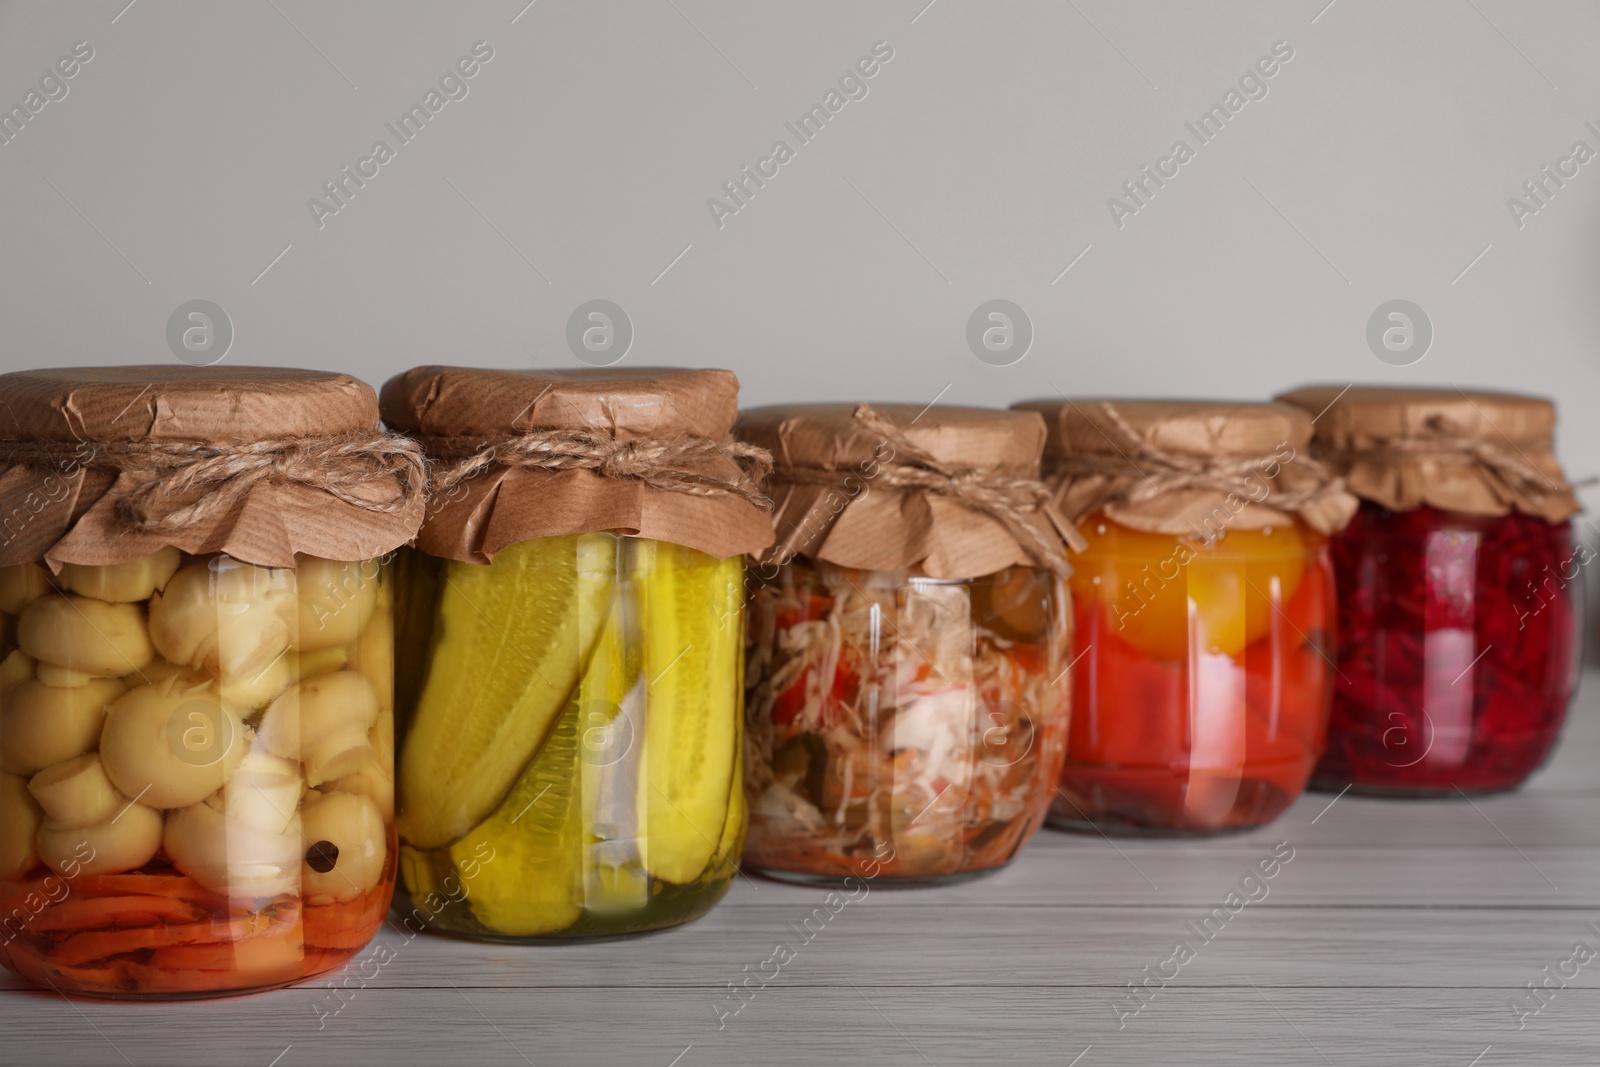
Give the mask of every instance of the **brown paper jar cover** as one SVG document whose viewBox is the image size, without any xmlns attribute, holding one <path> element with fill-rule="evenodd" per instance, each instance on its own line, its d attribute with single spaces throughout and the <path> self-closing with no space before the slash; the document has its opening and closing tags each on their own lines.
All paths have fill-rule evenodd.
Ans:
<svg viewBox="0 0 1600 1067">
<path fill-rule="evenodd" d="M 421 365 L 389 380 L 381 391 L 380 408 L 389 427 L 419 437 L 426 447 L 435 438 L 481 439 L 545 429 L 599 432 L 624 441 L 688 437 L 715 440 L 727 439 L 737 415 L 738 381 L 733 372 L 712 369 L 620 368 L 507 370 Z M 772 542 L 771 516 L 737 496 L 692 495 L 581 469 L 559 471 L 495 465 L 461 484 L 461 491 L 431 506 L 416 545 L 433 556 L 485 564 L 507 545 L 531 538 L 610 530 L 684 545 L 720 558 L 757 551 Z M 709 472 L 735 483 L 742 478 L 740 466 L 729 456 Z"/>
<path fill-rule="evenodd" d="M 1473 515 L 1502 516 L 1514 510 L 1552 522 L 1562 521 L 1581 509 L 1553 452 L 1555 405 L 1543 398 L 1496 392 L 1372 387 L 1311 386 L 1285 393 L 1278 399 L 1319 414 L 1312 447 L 1344 476 L 1352 493 L 1394 511 L 1427 506 Z"/>
<path fill-rule="evenodd" d="M 1311 415 L 1288 404 L 1192 400 L 1079 399 L 1025 401 L 1013 407 L 1042 414 L 1049 427 L 1044 466 L 1046 480 L 1056 489 L 1059 510 L 1074 523 L 1097 511 L 1130 528 L 1163 534 L 1191 535 L 1224 516 L 1226 528 L 1261 529 L 1297 519 L 1325 535 L 1345 527 L 1359 504 L 1309 453 Z M 1074 470 L 1074 461 L 1080 458 L 1095 471 Z"/>
<path fill-rule="evenodd" d="M 772 452 L 775 470 L 769 485 L 778 539 L 763 560 L 763 571 L 796 555 L 858 569 L 891 570 L 918 568 L 931 577 L 945 579 L 974 578 L 1015 565 L 1039 565 L 1002 521 L 940 493 L 874 484 L 882 464 L 896 462 L 891 445 L 855 418 L 856 404 L 796 404 L 752 408 L 739 413 L 738 437 Z M 951 467 L 985 472 L 1001 478 L 1037 479 L 1045 435 L 1044 421 L 1034 413 L 952 406 L 927 407 L 885 403 L 871 407 L 935 459 Z M 786 467 L 837 472 L 834 484 L 800 484 L 784 478 Z M 1042 511 L 1027 520 L 1044 538 L 1066 550 L 1051 518 Z"/>
<path fill-rule="evenodd" d="M 377 513 L 337 499 L 325 491 L 294 482 L 260 481 L 232 508 L 183 529 L 155 533 L 131 528 L 118 512 L 118 501 L 154 475 L 136 470 L 113 471 L 82 465 L 91 444 L 169 443 L 242 444 L 284 438 L 318 438 L 378 431 L 377 400 L 371 387 L 348 375 L 305 370 L 244 367 L 130 366 L 27 370 L 0 375 L 0 441 L 57 442 L 78 450 L 51 467 L 17 464 L 0 467 L 0 566 L 42 559 L 55 570 L 65 563 L 101 565 L 129 561 L 169 544 L 191 554 L 221 552 L 256 565 L 292 567 L 296 553 L 346 560 L 372 559 L 411 539 L 424 510 L 420 493 L 400 510 Z M 373 487 L 374 500 L 397 496 L 398 484 L 393 479 Z"/>
</svg>

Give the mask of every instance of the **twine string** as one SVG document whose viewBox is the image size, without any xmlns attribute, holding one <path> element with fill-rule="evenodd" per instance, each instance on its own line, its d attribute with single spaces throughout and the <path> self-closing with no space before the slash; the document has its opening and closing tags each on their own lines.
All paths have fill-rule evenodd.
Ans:
<svg viewBox="0 0 1600 1067">
<path fill-rule="evenodd" d="M 868 404 L 860 404 L 852 416 L 859 427 L 884 439 L 894 450 L 893 461 L 880 462 L 870 481 L 890 489 L 913 489 L 950 498 L 1003 524 L 1034 562 L 1064 577 L 1069 571 L 1061 544 L 1045 537 L 1032 519 L 1042 513 L 1064 540 L 1077 547 L 1078 532 L 1071 525 L 1053 516 L 1052 493 L 1041 480 L 1002 476 L 990 471 L 950 466 L 915 444 L 902 429 L 886 419 Z M 782 465 L 775 470 L 776 480 L 791 484 L 817 485 L 834 484 L 851 471 L 805 466 Z"/>
<path fill-rule="evenodd" d="M 1555 496 L 1572 493 L 1574 489 L 1595 483 L 1596 479 L 1591 477 L 1575 483 L 1568 482 L 1559 472 L 1552 476 L 1533 464 L 1513 445 L 1504 447 L 1483 438 L 1451 433 L 1434 420 L 1427 435 L 1377 438 L 1361 446 L 1323 448 L 1322 454 L 1345 471 L 1356 461 L 1376 458 L 1404 461 L 1435 460 L 1473 463 L 1499 480 L 1514 497 L 1541 504 Z M 1548 442 L 1540 445 L 1540 451 L 1548 451 Z"/>
<path fill-rule="evenodd" d="M 1276 454 L 1228 459 L 1185 455 L 1162 448 L 1137 431 L 1111 402 L 1100 402 L 1098 409 L 1121 440 L 1113 442 L 1119 455 L 1078 452 L 1056 459 L 1051 473 L 1071 478 L 1098 476 L 1110 479 L 1135 478 L 1115 497 L 1132 505 L 1172 492 L 1190 490 L 1237 494 L 1245 481 L 1252 476 L 1267 480 L 1264 470 L 1274 467 L 1285 468 L 1290 462 L 1306 476 L 1304 489 L 1273 488 L 1262 504 L 1286 511 L 1297 511 L 1341 489 L 1341 483 L 1325 463 L 1298 451 L 1290 461 Z"/>
<path fill-rule="evenodd" d="M 462 484 L 494 466 L 552 471 L 589 470 L 603 477 L 638 481 L 657 489 L 699 496 L 735 496 L 762 510 L 772 510 L 772 501 L 758 490 L 761 482 L 771 471 L 771 455 L 764 449 L 731 439 L 718 440 L 689 436 L 671 438 L 622 440 L 592 430 L 538 429 L 523 433 L 486 437 L 422 435 L 433 465 L 429 494 L 441 500 Z M 716 470 L 730 460 L 738 471 L 737 477 L 725 477 Z"/>
<path fill-rule="evenodd" d="M 371 513 L 390 514 L 405 510 L 421 499 L 427 481 L 421 446 L 400 435 L 374 431 L 325 437 L 282 438 L 226 445 L 186 442 L 148 441 L 117 443 L 78 441 L 0 441 L 0 464 L 63 469 L 82 468 L 155 475 L 139 481 L 115 503 L 120 517 L 140 531 L 164 532 L 204 523 L 239 507 L 257 484 L 292 484 L 325 491 L 342 502 Z"/>
</svg>

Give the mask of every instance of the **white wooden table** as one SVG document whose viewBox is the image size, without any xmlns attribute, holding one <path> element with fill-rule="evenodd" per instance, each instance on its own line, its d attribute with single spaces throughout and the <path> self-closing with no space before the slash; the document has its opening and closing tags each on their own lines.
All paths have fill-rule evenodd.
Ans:
<svg viewBox="0 0 1600 1067">
<path fill-rule="evenodd" d="M 491 947 L 423 935 L 410 942 L 385 927 L 397 955 L 335 1014 L 318 1017 L 329 991 L 321 983 L 244 999 L 186 1004 L 71 1003 L 7 980 L 0 996 L 0 1064 L 234 1064 L 287 1067 L 315 1064 L 588 1064 L 696 1067 L 713 1064 L 1183 1064 L 1479 1065 L 1600 1062 L 1600 959 L 1587 965 L 1520 1029 L 1510 999 L 1569 959 L 1577 942 L 1599 947 L 1600 839 L 1600 674 L 1588 673 L 1558 758 L 1521 793 L 1486 800 L 1402 802 L 1308 794 L 1275 825 L 1244 836 L 1197 842 L 1103 840 L 1044 831 L 1010 869 L 978 882 L 940 890 L 873 891 L 845 907 L 720 1030 L 713 1004 L 731 1007 L 726 984 L 753 972 L 823 899 L 823 891 L 741 879 L 718 910 L 689 927 L 631 941 L 547 947 Z M 1277 842 L 1289 842 L 1295 858 L 1208 943 L 1191 930 Z M 1114 1003 L 1131 1004 L 1127 984 L 1164 962 L 1183 939 L 1197 954 L 1119 1030 Z"/>
</svg>

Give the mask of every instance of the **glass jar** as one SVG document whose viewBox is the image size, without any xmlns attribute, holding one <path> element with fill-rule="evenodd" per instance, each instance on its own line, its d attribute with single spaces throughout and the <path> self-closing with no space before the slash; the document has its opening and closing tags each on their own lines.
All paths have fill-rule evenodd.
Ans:
<svg viewBox="0 0 1600 1067">
<path fill-rule="evenodd" d="M 877 878 L 885 884 L 929 884 L 978 876 L 1003 867 L 1042 824 L 1065 747 L 1070 705 L 1066 672 L 1070 626 L 1067 587 L 1048 570 L 1018 566 L 975 579 L 935 579 L 911 570 L 863 571 L 797 557 L 752 593 L 747 686 L 750 829 L 745 866 L 781 880 L 835 884 L 848 875 Z"/>
<path fill-rule="evenodd" d="M 1473 516 L 1427 507 L 1397 512 L 1366 501 L 1354 521 L 1332 544 L 1340 592 L 1339 663 L 1328 748 L 1317 769 L 1314 785 L 1327 789 L 1427 796 L 1514 789 L 1543 764 L 1553 750 L 1576 684 L 1580 644 L 1579 569 L 1593 554 L 1573 545 L 1570 524 L 1527 515 Z"/>
<path fill-rule="evenodd" d="M 1074 557 L 1073 589 L 1077 639 L 1075 714 L 1058 796 L 1050 812 L 1051 826 L 1119 833 L 1197 835 L 1254 827 L 1272 821 L 1301 794 L 1323 746 L 1332 673 L 1329 651 L 1335 610 L 1331 564 L 1325 538 L 1297 521 L 1275 528 L 1228 530 L 1212 543 L 1134 530 L 1096 513 L 1080 524 L 1090 546 Z"/>
<path fill-rule="evenodd" d="M 742 558 L 719 558 L 667 541 L 597 532 L 527 539 L 504 548 L 487 565 L 447 560 L 409 549 L 402 564 L 399 777 L 403 909 L 422 926 L 479 939 L 510 941 L 606 937 L 675 925 L 705 914 L 726 892 L 736 872 L 746 824 L 741 784 Z"/>
<path fill-rule="evenodd" d="M 1331 385 L 1299 388 L 1280 399 L 1317 414 L 1314 447 L 1361 500 L 1359 513 L 1332 545 L 1340 596 L 1339 664 L 1327 750 L 1315 774 L 1316 787 L 1394 795 L 1457 796 L 1516 788 L 1551 754 L 1577 682 L 1581 624 L 1579 571 L 1593 553 L 1573 544 L 1570 517 L 1581 509 L 1553 451 L 1557 406 L 1545 398 L 1497 392 Z"/>
<path fill-rule="evenodd" d="M 753 569 L 747 666 L 747 800 L 752 814 L 744 864 L 776 880 L 835 885 L 852 876 L 887 886 L 929 885 L 976 877 L 1005 867 L 1042 824 L 1064 749 L 1069 716 L 1070 605 L 1061 521 L 1038 474 L 1047 429 L 1039 414 L 941 405 L 799 404 L 741 411 L 738 434 L 778 456 L 770 486 L 775 505 L 776 544 Z"/>
<path fill-rule="evenodd" d="M 772 542 L 772 524 L 757 482 L 768 455 L 732 440 L 739 382 L 731 372 L 709 369 L 603 368 L 516 371 L 424 365 L 386 382 L 380 404 L 386 423 L 418 438 L 433 462 L 428 511 L 413 550 L 401 554 L 398 813 L 405 925 L 475 939 L 515 942 L 624 936 L 684 923 L 705 914 L 725 895 L 736 872 L 746 821 L 742 789 L 743 557 Z"/>
<path fill-rule="evenodd" d="M 56 573 L 34 562 L 0 568 L 0 608 L 5 644 L 0 670 L 0 957 L 17 974 L 62 991 L 103 997 L 219 995 L 279 986 L 344 964 L 376 933 L 389 908 L 396 870 L 393 819 L 393 661 L 391 589 L 385 560 L 344 562 L 300 555 L 293 567 L 253 566 L 224 553 L 189 555 L 167 546 L 143 558 L 102 566 L 67 564 Z"/>
<path fill-rule="evenodd" d="M 0 712 L 0 959 L 14 972 L 66 996 L 169 999 L 226 995 L 280 986 L 341 966 L 377 932 L 390 905 L 397 861 L 393 825 L 393 612 L 388 553 L 415 536 L 425 502 L 420 448 L 382 430 L 373 389 L 347 375 L 298 369 L 168 365 L 23 370 L 0 376 L 7 418 L 0 442 Z"/>
</svg>

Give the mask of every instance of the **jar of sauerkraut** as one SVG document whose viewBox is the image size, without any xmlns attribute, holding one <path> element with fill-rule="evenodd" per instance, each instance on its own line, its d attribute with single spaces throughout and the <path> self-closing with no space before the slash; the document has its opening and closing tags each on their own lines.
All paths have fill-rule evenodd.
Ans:
<svg viewBox="0 0 1600 1067">
<path fill-rule="evenodd" d="M 421 465 L 414 444 L 379 433 L 373 391 L 344 375 L 243 368 L 175 371 L 138 367 L 24 372 L 0 377 L 14 420 L 0 431 L 0 509 L 7 516 L 0 555 L 0 956 L 14 972 L 64 992 L 104 997 L 191 997 L 279 986 L 342 965 L 376 933 L 390 905 L 396 864 L 393 828 L 393 648 L 387 554 L 411 536 L 422 513 Z"/>
<path fill-rule="evenodd" d="M 737 380 L 726 370 L 520 372 L 422 366 L 391 380 L 382 391 L 385 419 L 421 440 L 436 465 L 429 513 L 416 546 L 401 557 L 399 822 L 403 907 L 408 925 L 479 939 L 512 941 L 609 937 L 671 926 L 703 915 L 724 895 L 735 875 L 746 823 L 741 781 L 743 554 L 771 543 L 771 522 L 757 484 L 766 456 L 727 437 L 737 410 Z"/>
<path fill-rule="evenodd" d="M 1484 793 L 1516 788 L 1548 758 L 1555 746 L 1578 678 L 1581 570 L 1593 552 L 1573 542 L 1570 519 L 1579 507 L 1552 452 L 1555 406 L 1543 399 L 1495 393 L 1413 389 L 1313 387 L 1286 394 L 1283 400 L 1320 413 L 1313 447 L 1346 476 L 1362 510 L 1331 546 L 1340 595 L 1338 664 L 1328 745 L 1312 783 L 1319 788 L 1414 796 Z"/>
<path fill-rule="evenodd" d="M 1312 422 L 1303 411 L 1284 405 L 1190 401 L 1081 401 L 1020 404 L 1047 414 L 1053 427 L 1045 465 L 1064 513 L 1078 523 L 1088 547 L 1074 558 L 1072 585 L 1076 614 L 1075 716 L 1050 825 L 1089 832 L 1200 835 L 1252 827 L 1272 821 L 1299 796 L 1321 751 L 1327 721 L 1335 604 L 1326 535 L 1345 523 L 1356 504 L 1307 452 Z"/>
<path fill-rule="evenodd" d="M 753 567 L 747 658 L 747 794 L 751 812 L 744 864 L 775 879 L 832 884 L 851 876 L 902 885 L 939 883 L 982 875 L 1008 864 L 1044 820 L 1063 754 L 1069 717 L 1068 649 L 1070 618 L 1063 539 L 1037 477 L 1045 427 L 1036 414 L 951 407 L 797 405 L 742 412 L 739 436 L 774 452 L 778 545 Z"/>
</svg>

